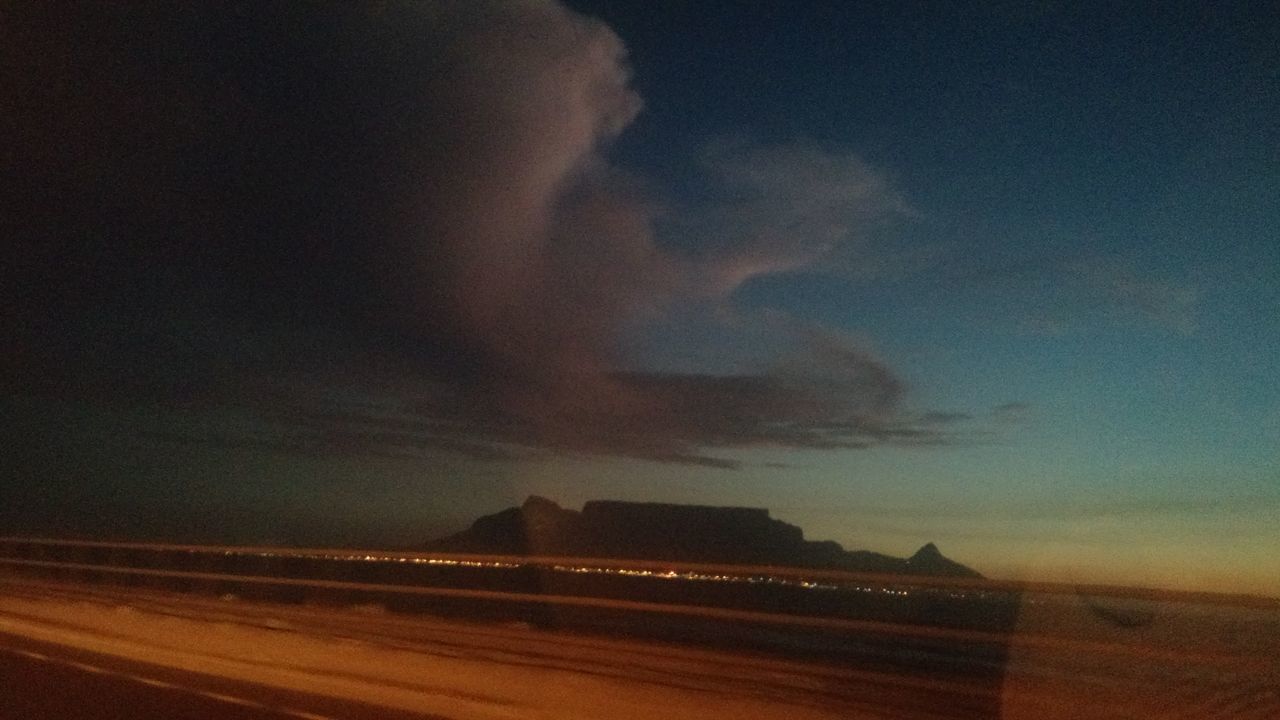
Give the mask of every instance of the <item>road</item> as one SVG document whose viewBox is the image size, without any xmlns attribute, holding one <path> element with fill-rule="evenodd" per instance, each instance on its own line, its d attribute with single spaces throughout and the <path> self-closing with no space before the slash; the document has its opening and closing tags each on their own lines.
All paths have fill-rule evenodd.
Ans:
<svg viewBox="0 0 1280 720">
<path fill-rule="evenodd" d="M 1279 717 L 1280 616 L 1267 607 L 1165 606 L 1145 624 L 1118 624 L 1099 617 L 1093 605 L 1034 602 L 1024 605 L 1000 664 L 975 673 L 935 671 L 927 657 L 903 667 L 797 658 L 715 647 L 543 629 L 518 622 L 472 621 L 421 614 L 398 614 L 356 598 L 344 604 L 286 604 L 180 593 L 154 586 L 96 586 L 0 574 L 0 720 L 11 718 L 447 718 L 451 720 L 600 720 L 691 720 L 710 717 L 805 720 L 1029 718 L 1063 720 L 1111 718 L 1222 718 L 1266 720 Z M 780 642 L 796 638 L 785 625 L 750 626 Z M 661 615 L 637 612 L 635 622 L 659 623 Z M 854 634 L 839 641 L 860 644 L 866 637 Z"/>
<path fill-rule="evenodd" d="M 540 718 L 575 720 L 733 717 L 739 720 L 843 720 L 884 717 L 886 707 L 900 710 L 899 717 L 917 717 L 920 709 L 947 708 L 961 712 L 950 717 L 975 717 L 963 708 L 989 702 L 985 689 L 838 667 L 677 646 L 543 631 L 518 625 L 497 625 L 395 615 L 368 608 L 286 607 L 134 589 L 84 587 L 0 581 L 0 718 L 241 718 L 446 718 L 450 720 Z"/>
<path fill-rule="evenodd" d="M 385 720 L 439 718 L 443 716 L 398 712 L 385 708 L 158 666 L 0 633 L 0 718 L 7 720 L 208 720 Z"/>
</svg>

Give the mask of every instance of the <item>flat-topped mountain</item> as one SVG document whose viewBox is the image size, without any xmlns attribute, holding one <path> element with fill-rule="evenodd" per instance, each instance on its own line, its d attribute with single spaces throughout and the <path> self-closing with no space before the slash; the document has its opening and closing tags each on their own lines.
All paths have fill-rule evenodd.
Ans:
<svg viewBox="0 0 1280 720">
<path fill-rule="evenodd" d="M 933 543 L 926 544 L 910 558 L 897 558 L 869 551 L 847 551 L 834 541 L 807 541 L 799 527 L 772 518 L 767 509 L 611 501 L 588 501 L 580 512 L 564 508 L 545 498 L 531 495 L 523 505 L 478 518 L 467 530 L 427 543 L 426 548 L 434 551 L 487 554 L 580 556 L 711 563 L 778 565 L 882 573 L 938 576 L 981 577 L 976 571 L 944 557 Z"/>
</svg>

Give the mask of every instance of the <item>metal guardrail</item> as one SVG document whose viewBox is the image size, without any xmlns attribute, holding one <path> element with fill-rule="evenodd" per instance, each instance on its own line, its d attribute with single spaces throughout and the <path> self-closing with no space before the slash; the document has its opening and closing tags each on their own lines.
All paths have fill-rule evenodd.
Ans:
<svg viewBox="0 0 1280 720">
<path fill-rule="evenodd" d="M 821 629 L 898 636 L 999 643 L 1007 639 L 1005 634 L 905 625 L 872 621 L 790 615 L 693 605 L 686 605 L 579 596 L 572 596 L 376 583 L 364 583 L 304 578 L 281 578 L 261 576 L 123 567 L 104 565 L 0 558 L 0 565 L 201 581 L 286 587 L 300 587 L 366 593 L 452 598 L 571 607 L 681 616 L 702 619 Z"/>
<path fill-rule="evenodd" d="M 316 589 L 368 595 L 380 594 L 493 602 L 671 616 L 688 619 L 814 630 L 890 638 L 941 641 L 952 643 L 1028 647 L 1062 653 L 1096 653 L 1127 655 L 1178 662 L 1202 662 L 1239 664 L 1240 658 L 1149 647 L 1133 647 L 1122 644 L 1046 636 L 1006 633 L 840 618 L 793 615 L 704 606 L 661 603 L 582 596 L 573 596 L 327 580 L 123 567 L 107 565 L 0 558 L 0 566 L 148 578 L 255 586 Z"/>
<path fill-rule="evenodd" d="M 558 568 L 615 569 L 625 571 L 659 573 L 684 573 L 740 578 L 761 577 L 844 585 L 871 585 L 900 588 L 948 589 L 995 593 L 1077 596 L 1223 605 L 1280 610 L 1280 598 L 1213 592 L 1202 592 L 1096 584 L 1078 584 L 1036 581 L 1017 581 L 954 577 L 867 573 L 815 568 L 801 568 L 765 565 L 734 565 L 690 562 L 560 556 L 517 556 L 342 548 L 303 548 L 272 546 L 237 546 L 123 542 L 14 537 L 0 537 L 0 550 L 25 549 L 19 556 L 37 554 L 39 548 L 165 552 L 306 559 L 373 560 L 500 565 L 551 569 Z"/>
<path fill-rule="evenodd" d="M 707 622 L 737 624 L 903 640 L 936 641 L 972 646 L 1031 647 L 1057 652 L 1138 655 L 1150 659 L 1157 655 L 1173 661 L 1238 662 L 1238 657 L 1204 655 L 1183 650 L 1134 647 L 1118 643 L 1015 633 L 1012 627 L 997 631 L 861 619 L 771 612 L 733 608 L 578 595 L 519 592 L 392 583 L 376 583 L 316 578 L 242 574 L 85 562 L 0 556 L 0 567 L 72 575 L 72 579 L 149 579 L 182 583 L 205 583 L 227 589 L 265 588 L 311 590 L 338 596 L 350 603 L 354 597 L 370 601 L 391 597 L 603 612 L 624 615 L 638 614 Z M 37 552 L 44 549 L 174 553 L 227 557 L 246 556 L 305 559 L 378 558 L 384 555 L 375 551 L 327 550 L 225 546 L 167 545 L 10 538 L 0 538 L 0 552 L 21 549 Z M 482 560 L 543 568 L 569 563 L 615 564 L 597 559 L 421 554 L 411 554 L 418 559 L 470 563 Z M 847 573 L 812 574 L 790 568 L 797 577 L 842 578 L 866 583 L 870 576 Z M 762 568 L 679 564 L 681 570 L 766 570 Z M 673 568 L 673 564 L 618 561 L 632 568 Z M 1244 598 L 1244 603 L 1280 608 L 1280 600 Z M 1052 592 L 1078 593 L 1078 588 L 1049 584 Z M 1003 590 L 1028 585 L 995 584 Z M 889 579 L 902 584 L 903 578 L 889 575 Z M 951 583 L 942 583 L 941 587 L 957 587 Z M 1177 596 L 1186 601 L 1186 593 Z"/>
</svg>

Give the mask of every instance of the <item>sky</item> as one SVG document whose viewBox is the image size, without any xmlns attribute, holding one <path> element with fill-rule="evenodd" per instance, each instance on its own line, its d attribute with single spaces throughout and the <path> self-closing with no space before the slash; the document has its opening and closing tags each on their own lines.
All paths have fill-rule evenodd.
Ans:
<svg viewBox="0 0 1280 720">
<path fill-rule="evenodd" d="M 428 3 L 187 3 L 169 8 L 15 5 L 0 26 L 0 207 L 4 356 L 0 532 L 32 535 L 327 545 L 414 545 L 538 493 L 568 506 L 604 498 L 766 507 L 813 538 L 904 556 L 927 542 L 991 576 L 1280 594 L 1280 97 L 1280 13 L 1262 3 L 1164 3 L 1150 9 L 1059 2 L 735 3 L 444 0 Z"/>
</svg>

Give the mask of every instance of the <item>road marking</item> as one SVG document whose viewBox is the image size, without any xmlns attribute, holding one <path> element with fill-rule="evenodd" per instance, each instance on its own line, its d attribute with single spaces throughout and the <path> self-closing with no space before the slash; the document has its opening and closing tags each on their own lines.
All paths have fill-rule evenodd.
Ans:
<svg viewBox="0 0 1280 720">
<path fill-rule="evenodd" d="M 69 666 L 84 671 L 99 674 L 116 674 L 109 670 L 101 667 L 75 661 L 65 660 L 61 662 Z"/>
<path fill-rule="evenodd" d="M 332 717 L 323 715 L 316 714 L 304 711 L 285 708 L 280 708 L 279 712 L 299 718 L 303 720 L 335 720 Z"/>
<path fill-rule="evenodd" d="M 143 676 L 119 673 L 97 666 L 76 661 L 50 657 L 37 652 L 13 648 L 9 648 L 9 652 L 39 661 L 57 663 L 95 674 L 117 675 L 128 680 L 153 687 L 189 692 L 213 700 L 248 707 L 271 710 L 303 720 L 336 720 L 329 716 L 291 708 L 272 708 L 252 700 L 210 691 L 202 691 Z"/>
<path fill-rule="evenodd" d="M 40 661 L 50 661 L 49 657 L 40 653 L 23 650 L 15 650 L 13 652 L 32 659 Z"/>
<path fill-rule="evenodd" d="M 249 707 L 266 709 L 268 707 L 252 700 L 210 691 L 203 691 L 195 690 L 195 694 L 211 699 L 227 703 Z"/>
<path fill-rule="evenodd" d="M 126 675 L 125 677 L 136 682 L 150 686 L 169 689 L 183 689 L 179 686 L 168 682 L 140 676 Z"/>
</svg>

